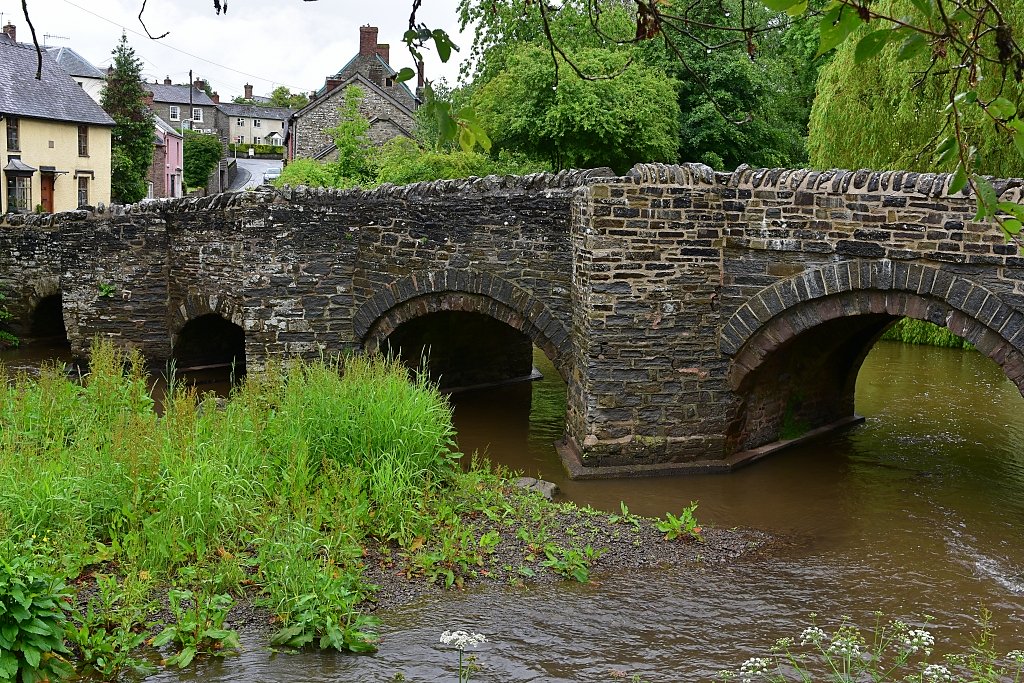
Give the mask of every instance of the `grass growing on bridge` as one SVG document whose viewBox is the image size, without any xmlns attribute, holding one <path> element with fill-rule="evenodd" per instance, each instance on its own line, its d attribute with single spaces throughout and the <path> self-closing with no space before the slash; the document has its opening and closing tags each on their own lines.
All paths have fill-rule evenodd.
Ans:
<svg viewBox="0 0 1024 683">
<path fill-rule="evenodd" d="M 376 590 L 364 578 L 364 557 L 369 547 L 387 545 L 408 557 L 409 572 L 448 585 L 462 582 L 461 573 L 483 564 L 481 557 L 498 542 L 496 533 L 485 539 L 463 520 L 488 508 L 512 510 L 507 485 L 489 471 L 475 466 L 464 472 L 455 453 L 449 405 L 426 383 L 409 384 L 405 368 L 393 362 L 352 358 L 343 367 L 321 361 L 252 375 L 223 407 L 184 388 L 173 392 L 163 416 L 156 415 L 139 356 L 124 357 L 106 344 L 95 345 L 90 373 L 80 385 L 51 367 L 37 380 L 7 377 L 0 368 L 0 561 L 30 550 L 31 560 L 54 576 L 91 585 L 104 575 L 117 576 L 120 603 L 104 611 L 110 647 L 127 646 L 127 635 L 146 629 L 155 589 L 188 589 L 198 613 L 212 625 L 227 593 L 258 592 L 258 600 L 278 617 L 276 644 L 360 650 L 372 648 L 368 619 L 356 610 Z M 189 642 L 185 628 L 173 632 L 184 652 L 216 651 L 227 643 Z"/>
</svg>

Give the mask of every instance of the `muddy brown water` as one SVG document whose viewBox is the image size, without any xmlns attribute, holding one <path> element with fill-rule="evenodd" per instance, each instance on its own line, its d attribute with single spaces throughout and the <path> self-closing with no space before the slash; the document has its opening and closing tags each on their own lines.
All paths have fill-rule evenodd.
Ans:
<svg viewBox="0 0 1024 683">
<path fill-rule="evenodd" d="M 870 353 L 857 382 L 857 410 L 868 420 L 846 432 L 776 455 L 732 474 L 629 480 L 576 482 L 565 479 L 551 444 L 562 433 L 565 389 L 545 359 L 537 357 L 546 379 L 538 383 L 458 395 L 454 398 L 460 445 L 516 470 L 555 481 L 569 500 L 614 512 L 623 501 L 633 512 L 657 517 L 699 500 L 698 517 L 703 523 L 761 528 L 789 540 L 781 554 L 726 567 L 682 567 L 598 577 L 589 585 L 568 584 L 523 589 L 491 587 L 431 598 L 383 615 L 379 652 L 360 656 L 316 652 L 288 655 L 270 653 L 255 639 L 238 658 L 202 663 L 187 672 L 162 672 L 149 681 L 390 681 L 399 673 L 408 681 L 455 681 L 456 652 L 437 643 L 442 630 L 461 628 L 486 634 L 489 640 L 475 651 L 480 667 L 473 681 L 613 681 L 638 675 L 649 682 L 710 680 L 717 671 L 762 653 L 780 636 L 796 636 L 813 618 L 826 627 L 846 616 L 865 626 L 874 623 L 874 611 L 913 621 L 929 614 L 942 651 L 967 650 L 981 607 L 993 611 L 1001 651 L 1024 646 L 1024 400 L 993 363 L 976 353 L 881 342 Z"/>
</svg>

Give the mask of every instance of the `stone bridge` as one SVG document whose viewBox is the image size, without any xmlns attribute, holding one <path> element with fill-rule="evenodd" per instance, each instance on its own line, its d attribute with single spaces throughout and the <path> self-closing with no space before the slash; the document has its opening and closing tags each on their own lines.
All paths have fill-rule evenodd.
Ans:
<svg viewBox="0 0 1024 683">
<path fill-rule="evenodd" d="M 533 344 L 543 350 L 569 385 L 563 460 L 577 477 L 728 469 L 770 452 L 792 437 L 813 435 L 854 422 L 854 386 L 866 352 L 890 324 L 904 316 L 933 321 L 970 340 L 1024 392 L 1024 260 L 992 225 L 974 222 L 973 197 L 947 194 L 948 175 L 769 169 L 716 173 L 703 166 L 638 165 L 624 178 L 603 170 L 438 182 L 365 191 L 271 190 L 44 216 L 7 216 L 0 225 L 0 286 L 15 317 L 14 331 L 27 337 L 66 334 L 74 354 L 84 356 L 97 335 L 140 350 L 157 366 L 172 358 L 185 365 L 236 359 L 258 368 L 272 358 L 393 349 L 415 364 L 426 346 L 432 375 L 447 385 L 477 385 L 529 376 Z M 1020 181 L 996 181 L 1002 199 L 1019 200 Z"/>
</svg>

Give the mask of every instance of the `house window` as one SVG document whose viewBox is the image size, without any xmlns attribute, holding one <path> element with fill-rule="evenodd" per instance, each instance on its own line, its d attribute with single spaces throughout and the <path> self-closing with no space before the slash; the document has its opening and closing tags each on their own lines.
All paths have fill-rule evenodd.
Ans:
<svg viewBox="0 0 1024 683">
<path fill-rule="evenodd" d="M 191 120 L 194 122 L 203 122 L 203 110 L 200 108 L 192 108 L 192 115 Z"/>
<path fill-rule="evenodd" d="M 180 110 L 180 106 L 169 106 L 169 119 L 172 121 L 181 121 Z"/>
<path fill-rule="evenodd" d="M 88 125 L 78 125 L 78 156 L 83 157 L 88 156 Z"/>
<path fill-rule="evenodd" d="M 8 206 L 8 210 L 12 212 L 29 212 L 33 209 L 31 189 L 32 189 L 32 178 L 29 176 L 20 176 L 8 175 L 7 182 Z"/>
<path fill-rule="evenodd" d="M 15 117 L 6 117 L 6 124 L 7 149 L 9 152 L 20 150 L 19 119 Z"/>
<path fill-rule="evenodd" d="M 245 125 L 245 119 L 240 117 L 238 118 L 237 119 L 237 126 L 240 127 L 244 127 Z"/>
<path fill-rule="evenodd" d="M 244 144 L 244 137 L 243 135 L 239 135 L 235 137 L 235 143 L 238 144 Z"/>
<path fill-rule="evenodd" d="M 89 178 L 86 176 L 78 176 L 77 180 L 78 188 L 78 206 L 81 207 L 89 205 Z"/>
<path fill-rule="evenodd" d="M 258 137 L 254 137 L 253 139 L 253 143 L 254 145 L 258 145 L 262 144 L 262 138 Z"/>
<path fill-rule="evenodd" d="M 260 128 L 261 126 L 261 119 L 255 118 L 257 119 L 253 119 L 253 127 L 256 128 Z"/>
</svg>

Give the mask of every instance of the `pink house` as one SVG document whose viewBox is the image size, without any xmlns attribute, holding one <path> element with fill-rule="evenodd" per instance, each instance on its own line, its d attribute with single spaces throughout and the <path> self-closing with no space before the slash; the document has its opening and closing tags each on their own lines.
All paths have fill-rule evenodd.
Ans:
<svg viewBox="0 0 1024 683">
<path fill-rule="evenodd" d="M 183 158 L 183 135 L 157 116 L 154 116 L 154 153 L 149 178 L 149 198 L 171 198 L 180 197 L 184 195 L 182 178 Z"/>
</svg>

